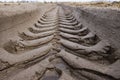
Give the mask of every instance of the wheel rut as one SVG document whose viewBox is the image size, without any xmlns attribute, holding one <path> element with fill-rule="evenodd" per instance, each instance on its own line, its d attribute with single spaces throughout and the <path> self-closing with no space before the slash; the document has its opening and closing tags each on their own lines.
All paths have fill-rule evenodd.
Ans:
<svg viewBox="0 0 120 80">
<path fill-rule="evenodd" d="M 23 32 L 19 32 L 18 35 L 20 38 L 20 40 L 10 40 L 4 44 L 3 48 L 0 48 L 0 76 L 0 80 L 118 80 L 117 78 L 112 75 L 105 72 L 108 68 L 108 66 L 115 62 L 115 58 L 113 56 L 113 61 L 110 60 L 112 53 L 114 50 L 108 42 L 108 41 L 100 39 L 96 34 L 92 33 L 89 29 L 90 28 L 83 25 L 85 24 L 83 24 L 77 20 L 71 10 L 65 7 L 58 5 L 57 6 L 47 11 L 46 12 L 36 23 L 33 23 L 33 26 L 28 28 L 28 29 Z"/>
</svg>

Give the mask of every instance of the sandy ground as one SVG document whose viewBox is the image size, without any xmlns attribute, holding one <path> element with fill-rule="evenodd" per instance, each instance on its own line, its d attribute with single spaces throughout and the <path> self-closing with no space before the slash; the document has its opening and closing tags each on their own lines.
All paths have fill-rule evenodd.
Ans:
<svg viewBox="0 0 120 80">
<path fill-rule="evenodd" d="M 80 11 L 80 17 L 79 21 L 80 20 L 88 26 L 89 26 L 89 28 L 100 36 L 100 37 L 109 41 L 113 47 L 118 49 L 119 52 L 120 43 L 119 45 L 120 41 L 120 34 L 119 29 L 120 25 L 119 21 L 120 23 L 120 17 L 119 19 L 120 13 L 120 9 L 118 8 L 107 8 L 103 7 L 105 8 L 95 7 L 81 7 L 79 8 L 78 9 L 79 13 Z"/>
<path fill-rule="evenodd" d="M 5 44 L 3 43 L 9 40 L 10 39 L 14 38 L 18 39 L 14 36 L 18 36 L 15 34 L 18 33 L 20 31 L 24 30 L 26 27 L 33 26 L 33 23 L 36 22 L 47 9 L 46 7 L 50 6 L 49 4 L 45 6 L 44 5 L 40 3 L 41 4 L 33 3 L 21 3 L 20 5 L 16 4 L 2 5 L 0 5 L 1 6 L 0 9 L 0 35 L 1 37 L 0 42 L 3 42 L 1 43 L 0 44 L 1 45 Z M 46 9 L 43 9 L 44 8 Z"/>
<path fill-rule="evenodd" d="M 47 4 L 29 3 L 13 4 L 0 4 L 0 80 L 81 80 L 120 80 L 120 69 L 119 71 L 120 63 L 120 54 L 119 50 L 120 44 L 120 34 L 119 30 L 120 20 L 120 13 L 119 9 L 104 8 L 86 7 L 75 7 L 67 6 L 60 4 Z"/>
<path fill-rule="evenodd" d="M 0 17 L 6 17 L 15 15 L 24 13 L 25 12 L 29 12 L 34 10 L 38 8 L 38 6 L 33 4 L 34 3 L 28 4 L 30 3 L 23 3 L 19 4 L 15 3 L 11 4 L 13 3 L 9 4 L 11 3 L 1 3 L 0 6 Z M 5 6 L 5 4 L 6 4 L 6 5 Z"/>
</svg>

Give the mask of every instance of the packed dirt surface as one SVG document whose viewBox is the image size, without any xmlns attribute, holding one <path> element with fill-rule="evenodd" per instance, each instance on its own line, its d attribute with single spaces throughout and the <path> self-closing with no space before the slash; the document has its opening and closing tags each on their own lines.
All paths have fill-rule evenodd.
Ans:
<svg viewBox="0 0 120 80">
<path fill-rule="evenodd" d="M 0 14 L 1 12 L 0 21 L 0 59 L 0 80 L 120 80 L 120 49 L 119 51 L 120 43 L 120 32 L 119 34 L 120 21 L 119 16 L 120 18 L 119 10 L 94 8 L 86 7 L 74 7 L 68 6 L 61 4 L 35 4 L 29 3 L 31 4 L 16 4 L 12 6 L 8 5 L 7 6 L 3 5 L 3 8 L 0 8 Z M 5 12 L 7 14 L 1 14 Z M 7 13 L 7 8 L 8 10 L 9 13 Z"/>
</svg>

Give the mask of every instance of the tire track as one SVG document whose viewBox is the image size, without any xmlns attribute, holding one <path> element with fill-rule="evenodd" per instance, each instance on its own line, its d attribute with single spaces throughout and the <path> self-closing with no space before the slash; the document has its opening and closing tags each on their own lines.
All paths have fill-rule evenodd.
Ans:
<svg viewBox="0 0 120 80">
<path fill-rule="evenodd" d="M 2 65 L 0 68 L 0 80 L 118 80 L 113 76 L 104 72 L 108 69 L 108 65 L 112 64 L 112 62 L 110 62 L 109 57 L 110 57 L 112 52 L 112 48 L 110 44 L 105 40 L 101 40 L 98 36 L 90 31 L 88 27 L 85 26 L 74 17 L 74 15 L 71 10 L 66 7 L 58 5 L 54 8 L 51 9 L 44 14 L 34 25 L 23 32 L 19 32 L 18 35 L 21 39 L 22 40 L 11 40 L 4 45 L 3 48 L 0 48 L 1 53 L 0 54 L 0 58 Z M 14 72 L 16 73 L 18 74 L 14 74 Z"/>
</svg>

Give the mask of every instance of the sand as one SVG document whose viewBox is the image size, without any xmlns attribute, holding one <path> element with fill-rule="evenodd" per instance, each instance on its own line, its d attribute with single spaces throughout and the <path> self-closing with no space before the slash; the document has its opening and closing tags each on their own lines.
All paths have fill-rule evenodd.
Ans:
<svg viewBox="0 0 120 80">
<path fill-rule="evenodd" d="M 76 7 L 68 6 L 61 4 L 53 4 L 49 3 L 45 4 L 41 3 L 10 3 L 2 4 L 1 2 L 0 7 L 0 63 L 0 80 L 120 80 L 120 72 L 119 68 L 120 64 L 120 53 L 119 46 L 120 48 L 119 39 L 120 34 L 119 31 L 120 20 L 119 17 L 119 9 L 105 8 L 85 7 Z"/>
</svg>

